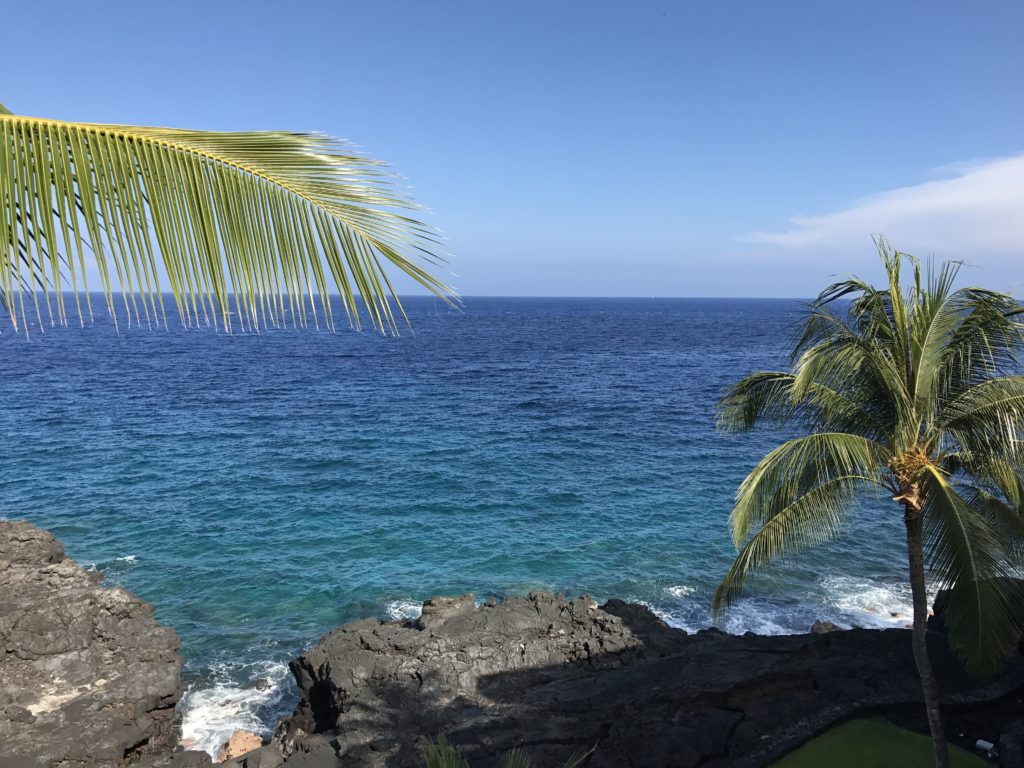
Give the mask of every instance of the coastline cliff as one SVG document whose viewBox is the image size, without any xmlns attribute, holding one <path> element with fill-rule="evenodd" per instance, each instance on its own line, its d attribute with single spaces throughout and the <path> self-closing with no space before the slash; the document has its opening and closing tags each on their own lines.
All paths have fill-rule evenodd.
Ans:
<svg viewBox="0 0 1024 768">
<path fill-rule="evenodd" d="M 560 765 L 571 754 L 592 750 L 588 766 L 766 766 L 817 733 L 852 717 L 882 713 L 913 726 L 921 694 L 906 630 L 848 630 L 786 636 L 729 635 L 710 629 L 692 635 L 667 626 L 645 607 L 612 600 L 601 606 L 585 596 L 570 600 L 545 592 L 478 605 L 471 595 L 433 598 L 415 621 L 360 620 L 335 629 L 290 664 L 302 698 L 297 709 L 279 723 L 269 744 L 222 764 L 234 768 L 333 768 L 343 766 L 421 766 L 420 748 L 441 733 L 477 768 L 499 764 L 512 748 L 525 749 L 538 767 Z M 151 607 L 126 591 L 101 587 L 100 578 L 69 559 L 52 535 L 24 522 L 0 522 L 0 764 L 5 768 L 122 768 L 203 768 L 211 764 L 208 754 L 178 748 L 180 729 L 175 707 L 182 694 L 177 636 L 154 620 Z M 1020 726 L 1024 719 L 1024 658 L 1017 658 L 993 681 L 970 680 L 947 649 L 942 632 L 929 637 L 949 719 L 1001 744 L 1001 765 L 1020 765 Z"/>
</svg>

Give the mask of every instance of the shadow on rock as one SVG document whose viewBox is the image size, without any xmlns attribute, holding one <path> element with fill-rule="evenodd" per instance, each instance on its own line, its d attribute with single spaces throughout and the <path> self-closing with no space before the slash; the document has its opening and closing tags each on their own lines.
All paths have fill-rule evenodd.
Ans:
<svg viewBox="0 0 1024 768">
<path fill-rule="evenodd" d="M 616 766 L 758 766 L 768 764 L 821 731 L 851 717 L 920 704 L 921 696 L 907 630 L 859 630 L 788 636 L 731 636 L 711 629 L 691 635 L 667 626 L 646 608 L 614 600 L 600 607 L 587 597 L 570 600 L 546 592 L 477 606 L 471 595 L 427 601 L 421 618 L 414 622 L 359 621 L 337 628 L 291 665 L 304 699 L 294 714 L 280 722 L 273 741 L 290 766 L 421 766 L 420 751 L 430 738 L 444 733 L 474 768 L 498 766 L 513 747 L 526 751 L 538 767 L 560 766 L 574 753 L 594 749 L 587 764 L 596 768 Z M 931 648 L 947 706 L 953 710 L 1012 696 L 1024 683 L 1024 664 L 1015 659 L 997 680 L 981 683 L 968 678 L 939 633 L 932 633 Z"/>
</svg>

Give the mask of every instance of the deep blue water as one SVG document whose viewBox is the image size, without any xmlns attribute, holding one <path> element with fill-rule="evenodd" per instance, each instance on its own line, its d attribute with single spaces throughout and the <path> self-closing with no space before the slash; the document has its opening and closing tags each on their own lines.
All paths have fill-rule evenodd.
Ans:
<svg viewBox="0 0 1024 768">
<path fill-rule="evenodd" d="M 461 312 L 425 297 L 407 301 L 415 332 L 395 339 L 354 332 L 277 331 L 247 337 L 184 330 L 114 332 L 107 322 L 16 337 L 6 326 L 2 335 L 4 409 L 0 413 L 0 516 L 29 519 L 61 536 L 71 554 L 149 600 L 181 636 L 190 682 L 186 731 L 209 747 L 236 725 L 268 725 L 274 710 L 291 704 L 283 662 L 338 623 L 359 617 L 413 614 L 417 602 L 435 593 L 475 592 L 479 598 L 545 589 L 643 600 L 680 627 L 708 626 L 710 594 L 734 554 L 726 526 L 731 498 L 740 480 L 780 435 L 723 436 L 714 429 L 714 404 L 729 383 L 756 369 L 780 367 L 802 307 L 798 302 L 762 300 L 467 299 Z M 851 537 L 751 584 L 751 595 L 722 622 L 727 631 L 803 632 L 816 617 L 863 625 L 904 622 L 903 551 L 899 515 L 882 506 L 859 514 Z"/>
</svg>

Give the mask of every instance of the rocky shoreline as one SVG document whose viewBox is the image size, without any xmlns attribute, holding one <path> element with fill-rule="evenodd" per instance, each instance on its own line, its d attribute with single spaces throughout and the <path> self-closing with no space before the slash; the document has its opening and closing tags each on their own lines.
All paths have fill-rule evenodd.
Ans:
<svg viewBox="0 0 1024 768">
<path fill-rule="evenodd" d="M 90 572 L 65 555 L 63 546 L 50 533 L 23 522 L 0 522 L 0 642 L 4 646 L 0 664 L 0 764 L 5 768 L 44 766 L 107 768 L 169 755 L 175 747 L 181 730 L 176 705 L 183 692 L 178 638 L 173 630 L 157 623 L 151 606 L 125 590 L 101 587 L 101 573 Z"/>
<path fill-rule="evenodd" d="M 601 606 L 589 599 L 537 593 L 478 606 L 472 596 L 432 598 L 417 621 L 356 621 L 337 628 L 290 664 L 302 697 L 297 709 L 278 724 L 270 743 L 222 764 L 234 768 L 419 767 L 421 746 L 443 733 L 475 767 L 496 766 L 513 747 L 525 750 L 539 767 L 561 765 L 570 754 L 592 750 L 588 766 L 766 766 L 814 735 L 854 716 L 883 713 L 913 723 L 921 700 L 907 630 L 847 630 L 785 636 L 727 635 L 712 629 L 692 634 L 670 628 L 644 607 L 613 600 Z M 210 756 L 175 746 L 180 735 L 175 706 L 182 695 L 177 636 L 154 620 L 151 607 L 124 590 L 101 588 L 99 578 L 64 556 L 63 547 L 48 533 L 25 523 L 0 522 L 0 764 L 5 768 L 121 768 L 206 768 Z M 981 737 L 1001 744 L 1001 766 L 1021 765 L 1021 725 L 1024 721 L 1024 657 L 1013 660 L 995 681 L 979 682 L 967 677 L 937 630 L 929 640 L 953 734 L 963 724 L 965 741 Z"/>
</svg>

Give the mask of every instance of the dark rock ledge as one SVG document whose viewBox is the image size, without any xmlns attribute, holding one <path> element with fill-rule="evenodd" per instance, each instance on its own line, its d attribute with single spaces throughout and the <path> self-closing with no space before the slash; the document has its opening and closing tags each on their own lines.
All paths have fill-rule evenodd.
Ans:
<svg viewBox="0 0 1024 768">
<path fill-rule="evenodd" d="M 471 596 L 432 599 L 416 622 L 357 621 L 333 631 L 291 664 L 303 698 L 294 713 L 280 721 L 271 743 L 223 765 L 233 768 L 322 768 L 340 766 L 420 766 L 419 749 L 430 738 L 444 732 L 475 768 L 498 766 L 512 747 L 525 748 L 539 768 L 558 767 L 572 753 L 594 749 L 588 764 L 596 768 L 627 766 L 764 766 L 835 723 L 864 714 L 885 713 L 914 727 L 920 712 L 920 693 L 906 630 L 852 630 L 783 637 L 731 636 L 710 630 L 691 635 L 669 628 L 645 608 L 613 600 L 600 607 L 591 600 L 540 593 L 477 606 Z M 1 768 L 111 768 L 129 765 L 147 768 L 201 768 L 210 764 L 204 753 L 173 751 L 179 732 L 173 708 L 181 693 L 176 636 L 154 622 L 150 607 L 124 591 L 99 588 L 97 578 L 66 558 L 52 536 L 24 523 L 0 523 L 0 761 Z M 1020 765 L 1024 685 L 1024 660 L 1015 659 L 997 680 L 981 683 L 968 679 L 950 655 L 941 632 L 930 638 L 954 739 L 962 726 L 967 741 L 981 736 L 1003 747 L 1003 765 Z"/>
<path fill-rule="evenodd" d="M 600 607 L 585 597 L 573 600 L 542 593 L 477 607 L 471 596 L 432 599 L 418 622 L 357 621 L 332 632 L 291 665 L 304 699 L 293 715 L 280 722 L 271 747 L 306 766 L 417 766 L 417 749 L 427 736 L 445 733 L 474 767 L 497 766 L 512 747 L 524 748 L 539 766 L 560 766 L 573 752 L 595 749 L 588 765 L 603 768 L 623 766 L 764 766 L 829 727 L 856 715 L 920 709 L 921 695 L 907 630 L 854 630 L 790 636 L 731 636 L 711 629 L 692 635 L 668 627 L 645 607 L 612 600 Z M 998 741 L 997 720 L 1024 716 L 1018 695 L 1024 692 L 1024 663 L 1017 658 L 997 680 L 982 684 L 968 679 L 938 633 L 930 641 L 950 720 L 989 701 L 1001 717 L 987 719 L 983 736 Z"/>
</svg>

